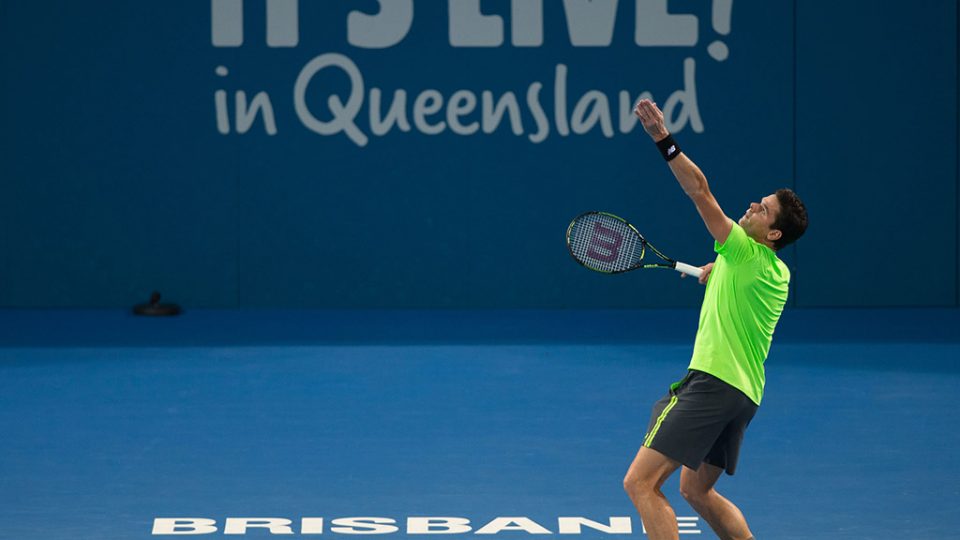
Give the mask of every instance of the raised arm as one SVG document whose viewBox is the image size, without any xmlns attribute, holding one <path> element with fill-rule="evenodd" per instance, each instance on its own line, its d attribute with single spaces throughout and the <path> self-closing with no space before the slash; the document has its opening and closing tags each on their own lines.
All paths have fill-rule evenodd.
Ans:
<svg viewBox="0 0 960 540">
<path fill-rule="evenodd" d="M 674 145 L 672 153 L 668 147 L 665 152 L 671 170 L 684 191 L 694 203 L 710 234 L 721 244 L 725 242 L 732 228 L 732 220 L 726 216 L 710 191 L 706 177 L 695 163 L 691 160 Z M 639 102 L 634 111 L 640 119 L 645 131 L 655 142 L 662 144 L 670 135 L 665 127 L 663 114 L 655 104 L 647 98 Z"/>
</svg>

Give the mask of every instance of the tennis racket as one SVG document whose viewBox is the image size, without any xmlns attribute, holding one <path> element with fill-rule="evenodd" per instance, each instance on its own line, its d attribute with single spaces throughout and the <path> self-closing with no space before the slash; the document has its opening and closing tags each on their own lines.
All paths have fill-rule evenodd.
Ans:
<svg viewBox="0 0 960 540">
<path fill-rule="evenodd" d="M 633 225 L 621 218 L 609 213 L 593 211 L 584 213 L 574 218 L 568 227 L 566 235 L 568 249 L 573 258 L 588 269 L 603 273 L 621 273 L 641 268 L 666 268 L 699 278 L 702 274 L 702 269 L 672 259 L 663 254 L 647 241 Z M 643 258 L 648 248 L 665 262 L 644 262 Z"/>
</svg>

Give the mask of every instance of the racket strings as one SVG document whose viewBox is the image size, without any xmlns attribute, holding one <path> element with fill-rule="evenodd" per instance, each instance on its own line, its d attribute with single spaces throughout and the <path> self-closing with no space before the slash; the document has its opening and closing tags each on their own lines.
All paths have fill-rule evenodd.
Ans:
<svg viewBox="0 0 960 540">
<path fill-rule="evenodd" d="M 611 273 L 625 271 L 635 266 L 643 256 L 644 243 L 638 233 L 627 223 L 612 216 L 591 213 L 578 217 L 571 226 L 568 242 L 571 253 L 581 264 L 598 271 Z"/>
</svg>

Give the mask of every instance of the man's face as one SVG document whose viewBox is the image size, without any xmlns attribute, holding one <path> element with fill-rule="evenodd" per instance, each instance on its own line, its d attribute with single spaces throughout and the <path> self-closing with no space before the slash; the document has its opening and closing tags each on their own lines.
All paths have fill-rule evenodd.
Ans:
<svg viewBox="0 0 960 540">
<path fill-rule="evenodd" d="M 771 232 L 771 228 L 780 211 L 780 206 L 776 194 L 771 194 L 761 199 L 760 202 L 751 203 L 747 210 L 738 222 L 748 235 L 759 242 L 763 242 L 775 240 L 775 238 L 770 238 Z M 779 237 L 775 232 L 773 235 Z"/>
</svg>

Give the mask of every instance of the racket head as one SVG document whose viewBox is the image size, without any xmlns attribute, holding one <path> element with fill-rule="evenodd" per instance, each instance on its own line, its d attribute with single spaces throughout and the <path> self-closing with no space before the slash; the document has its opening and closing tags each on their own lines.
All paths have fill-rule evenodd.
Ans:
<svg viewBox="0 0 960 540">
<path fill-rule="evenodd" d="M 568 250 L 573 258 L 581 265 L 591 270 L 603 273 L 616 274 L 639 268 L 647 245 L 646 241 L 636 228 L 624 219 L 606 212 L 592 211 L 581 214 L 572 220 L 567 229 L 566 237 Z"/>
</svg>

